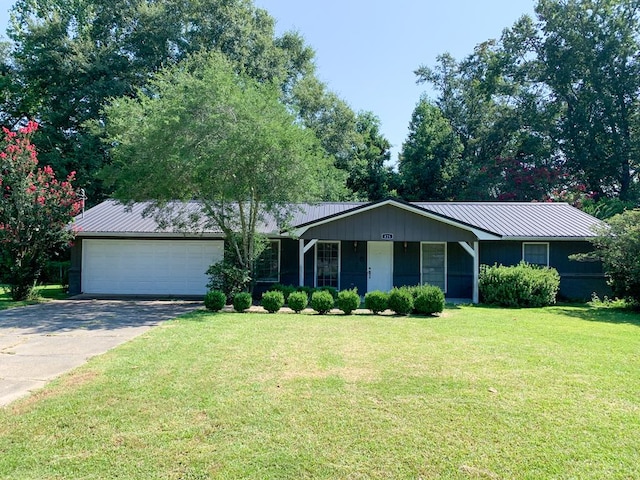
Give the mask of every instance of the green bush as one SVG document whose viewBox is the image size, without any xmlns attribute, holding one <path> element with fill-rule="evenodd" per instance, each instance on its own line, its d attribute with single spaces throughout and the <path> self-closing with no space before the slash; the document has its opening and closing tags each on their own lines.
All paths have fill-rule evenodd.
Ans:
<svg viewBox="0 0 640 480">
<path fill-rule="evenodd" d="M 297 313 L 301 312 L 303 310 L 307 307 L 308 303 L 308 294 L 302 291 L 297 291 L 290 294 L 288 298 L 288 306 Z"/>
<path fill-rule="evenodd" d="M 325 314 L 333 308 L 334 304 L 334 298 L 329 291 L 316 291 L 312 293 L 311 302 L 311 307 L 320 314 Z"/>
<path fill-rule="evenodd" d="M 242 292 L 235 295 L 233 300 L 233 304 L 234 310 L 238 312 L 242 312 L 247 309 L 251 307 L 252 303 L 252 299 L 251 294 L 246 292 Z"/>
<path fill-rule="evenodd" d="M 413 296 L 410 289 L 406 287 L 401 288 L 393 288 L 389 294 L 388 307 L 399 315 L 406 315 L 412 312 L 414 305 Z"/>
<path fill-rule="evenodd" d="M 282 292 L 278 291 L 266 291 L 262 296 L 262 306 L 270 313 L 274 313 L 284 306 L 284 296 Z"/>
<path fill-rule="evenodd" d="M 484 303 L 512 307 L 538 307 L 550 305 L 555 303 L 560 283 L 560 277 L 557 271 L 552 268 L 533 266 L 522 262 L 515 266 L 493 265 L 495 266 L 482 265 L 480 270 L 479 287 L 481 299 Z"/>
<path fill-rule="evenodd" d="M 284 297 L 285 303 L 288 303 L 288 301 L 290 294 L 296 291 L 297 287 L 290 285 L 284 285 L 277 283 L 271 286 L 268 290 L 271 291 L 278 291 L 282 292 Z"/>
<path fill-rule="evenodd" d="M 382 312 L 388 308 L 388 294 L 381 291 L 377 290 L 375 291 L 367 292 L 365 295 L 365 308 L 371 310 L 375 314 Z"/>
<path fill-rule="evenodd" d="M 205 306 L 208 310 L 216 312 L 222 309 L 226 304 L 226 296 L 224 292 L 217 290 L 210 290 L 205 294 L 204 301 Z"/>
<path fill-rule="evenodd" d="M 336 304 L 337 308 L 343 311 L 347 315 L 349 315 L 360 306 L 360 296 L 358 295 L 357 288 L 354 288 L 350 290 L 343 290 L 339 292 L 337 297 Z"/>
<path fill-rule="evenodd" d="M 251 280 L 249 272 L 233 264 L 234 263 L 226 258 L 225 259 L 209 267 L 206 273 L 209 277 L 208 289 L 222 291 L 226 295 L 226 299 L 231 302 L 236 294 L 247 290 Z"/>
<path fill-rule="evenodd" d="M 329 286 L 325 286 L 321 287 L 317 287 L 314 291 L 325 291 L 330 293 L 335 301 L 338 297 L 338 291 L 335 287 Z"/>
<path fill-rule="evenodd" d="M 414 298 L 414 312 L 418 314 L 427 315 L 431 315 L 435 313 L 439 313 L 444 310 L 445 300 L 444 294 L 439 287 L 431 285 L 421 285 L 423 286 L 412 287 L 411 292 Z"/>
</svg>

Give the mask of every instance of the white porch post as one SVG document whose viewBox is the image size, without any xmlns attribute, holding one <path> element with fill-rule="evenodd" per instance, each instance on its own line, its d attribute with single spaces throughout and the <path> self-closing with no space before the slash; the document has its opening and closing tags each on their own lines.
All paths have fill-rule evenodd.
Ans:
<svg viewBox="0 0 640 480">
<path fill-rule="evenodd" d="M 473 277 L 473 285 L 472 302 L 475 304 L 479 303 L 479 241 L 473 242 L 474 251 L 473 262 L 474 266 Z"/>
<path fill-rule="evenodd" d="M 304 239 L 299 239 L 299 286 L 304 286 Z"/>
<path fill-rule="evenodd" d="M 479 303 L 479 242 L 474 240 L 473 244 L 473 248 L 466 242 L 462 241 L 458 242 L 465 251 L 470 254 L 473 260 L 473 274 L 472 297 L 472 302 L 475 304 Z"/>
<path fill-rule="evenodd" d="M 305 253 L 313 247 L 317 243 L 317 239 L 312 239 L 309 243 L 305 245 L 304 239 L 299 239 L 299 286 L 304 286 L 304 257 Z"/>
</svg>

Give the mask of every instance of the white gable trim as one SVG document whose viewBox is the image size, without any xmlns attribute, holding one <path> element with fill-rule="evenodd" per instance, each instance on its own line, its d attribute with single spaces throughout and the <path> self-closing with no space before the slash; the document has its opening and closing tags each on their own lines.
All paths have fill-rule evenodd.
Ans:
<svg viewBox="0 0 640 480">
<path fill-rule="evenodd" d="M 307 231 L 312 228 L 329 223 L 365 212 L 389 205 L 417 214 L 426 218 L 434 220 L 472 233 L 480 240 L 499 240 L 503 238 L 500 235 L 491 233 L 456 221 L 452 219 L 447 218 L 434 214 L 412 205 L 409 205 L 391 199 L 367 205 L 363 207 L 356 207 L 343 213 L 334 216 L 323 218 L 298 228 L 295 228 L 291 231 L 294 236 L 299 238 Z"/>
</svg>

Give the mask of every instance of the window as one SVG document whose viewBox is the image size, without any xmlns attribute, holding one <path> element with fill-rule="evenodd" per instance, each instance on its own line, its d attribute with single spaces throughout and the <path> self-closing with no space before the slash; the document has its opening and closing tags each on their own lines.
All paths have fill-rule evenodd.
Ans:
<svg viewBox="0 0 640 480">
<path fill-rule="evenodd" d="M 446 292 L 446 262 L 447 252 L 446 243 L 421 243 L 421 283 L 437 286 Z"/>
<path fill-rule="evenodd" d="M 523 255 L 522 257 L 525 262 L 533 265 L 548 266 L 549 264 L 549 243 L 523 243 Z"/>
<path fill-rule="evenodd" d="M 317 242 L 316 247 L 316 287 L 331 286 L 339 289 L 340 242 Z"/>
<path fill-rule="evenodd" d="M 255 269 L 256 281 L 263 282 L 279 282 L 280 266 L 280 240 L 271 240 L 256 261 Z"/>
</svg>

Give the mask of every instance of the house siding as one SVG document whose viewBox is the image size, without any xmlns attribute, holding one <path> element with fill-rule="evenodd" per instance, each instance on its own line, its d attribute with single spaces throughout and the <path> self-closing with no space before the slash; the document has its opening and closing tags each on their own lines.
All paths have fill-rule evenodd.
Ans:
<svg viewBox="0 0 640 480">
<path fill-rule="evenodd" d="M 404 248 L 404 242 L 394 242 L 394 262 L 393 285 L 397 287 L 403 286 L 418 285 L 420 282 L 420 242 L 407 242 L 407 249 Z"/>
<path fill-rule="evenodd" d="M 588 299 L 594 292 L 600 295 L 610 295 L 610 290 L 606 283 L 600 262 L 581 262 L 569 260 L 569 255 L 577 253 L 585 253 L 592 250 L 591 244 L 586 241 L 549 241 L 549 250 L 549 266 L 555 268 L 561 276 L 559 295 L 560 299 L 583 300 Z M 522 259 L 522 241 L 488 241 L 480 243 L 480 263 L 488 265 L 500 264 L 505 265 L 517 265 Z"/>
<path fill-rule="evenodd" d="M 306 231 L 302 236 L 306 239 L 368 241 L 381 241 L 383 234 L 392 234 L 394 241 L 418 242 L 423 241 L 472 241 L 476 239 L 474 234 L 464 229 L 452 226 L 437 220 L 431 219 L 395 206 L 387 205 L 374 209 L 365 211 L 313 227 Z"/>
</svg>

